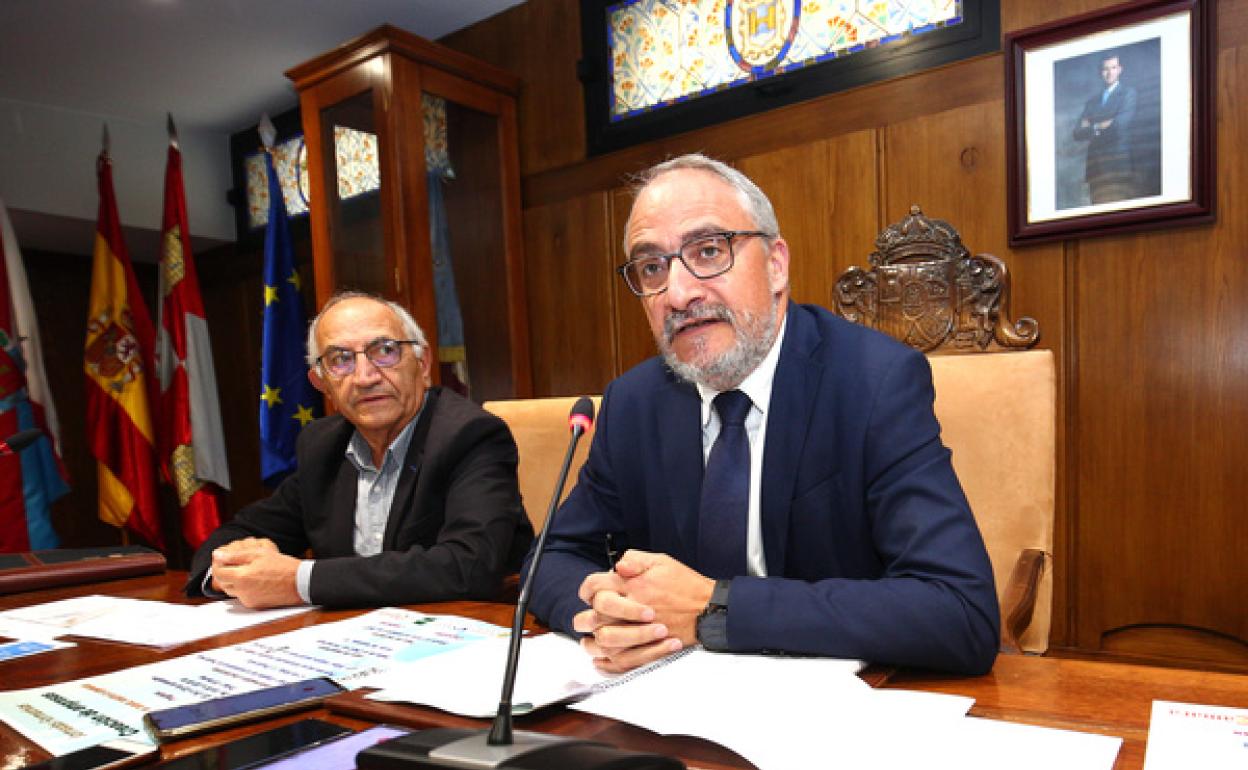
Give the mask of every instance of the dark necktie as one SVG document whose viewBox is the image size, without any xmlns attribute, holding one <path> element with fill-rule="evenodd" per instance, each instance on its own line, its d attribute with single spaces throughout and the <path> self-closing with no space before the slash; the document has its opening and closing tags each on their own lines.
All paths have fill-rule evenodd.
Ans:
<svg viewBox="0 0 1248 770">
<path fill-rule="evenodd" d="M 710 453 L 704 473 L 699 515 L 698 558 L 697 570 L 708 577 L 725 578 L 747 574 L 746 547 L 749 501 L 750 457 L 748 438 L 744 423 L 752 403 L 749 397 L 738 389 L 721 393 L 714 398 L 713 405 L 720 418 L 721 427 Z"/>
</svg>

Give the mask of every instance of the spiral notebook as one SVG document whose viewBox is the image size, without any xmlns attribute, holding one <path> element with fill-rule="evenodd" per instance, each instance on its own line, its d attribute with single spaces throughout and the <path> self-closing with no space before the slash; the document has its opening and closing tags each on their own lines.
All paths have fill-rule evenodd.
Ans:
<svg viewBox="0 0 1248 770">
<path fill-rule="evenodd" d="M 497 713 L 509 641 L 502 638 L 485 640 L 427 659 L 392 667 L 372 680 L 357 682 L 358 686 L 382 688 L 366 697 L 374 701 L 425 705 L 463 716 L 483 718 L 493 717 Z M 699 648 L 690 647 L 622 675 L 605 675 L 593 667 L 592 660 L 573 639 L 553 633 L 524 639 L 513 696 L 513 714 L 522 715 L 546 706 L 576 701 L 605 690 L 623 685 L 657 669 L 671 664 Z"/>
</svg>

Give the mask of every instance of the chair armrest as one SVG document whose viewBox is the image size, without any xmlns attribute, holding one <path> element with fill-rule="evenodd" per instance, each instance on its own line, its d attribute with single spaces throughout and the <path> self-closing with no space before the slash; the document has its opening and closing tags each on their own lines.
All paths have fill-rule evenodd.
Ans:
<svg viewBox="0 0 1248 770">
<path fill-rule="evenodd" d="M 1021 650 L 1020 639 L 1031 623 L 1046 558 L 1046 553 L 1042 549 L 1029 548 L 1022 551 L 1013 569 L 1002 598 L 1001 650 L 1005 652 L 1017 653 Z"/>
</svg>

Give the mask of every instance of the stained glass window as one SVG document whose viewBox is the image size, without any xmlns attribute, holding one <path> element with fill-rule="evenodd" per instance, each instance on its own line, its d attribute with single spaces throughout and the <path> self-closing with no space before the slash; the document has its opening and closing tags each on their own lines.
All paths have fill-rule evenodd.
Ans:
<svg viewBox="0 0 1248 770">
<path fill-rule="evenodd" d="M 625 0 L 607 8 L 610 66 L 610 121 L 618 121 L 652 110 L 752 82 L 961 24 L 963 20 L 962 0 Z"/>
<path fill-rule="evenodd" d="M 375 134 L 341 126 L 334 126 L 335 159 L 337 172 L 337 193 L 341 201 L 380 189 L 380 181 L 377 139 Z M 292 217 L 307 213 L 309 195 L 307 157 L 302 133 L 275 145 L 274 154 L 275 165 L 288 215 Z M 429 168 L 449 177 L 453 177 L 447 146 L 447 118 L 445 100 L 425 94 L 423 99 L 426 161 Z M 262 153 L 255 152 L 244 159 L 247 189 L 246 194 L 250 227 L 259 228 L 267 225 L 269 202 L 268 185 Z"/>
<path fill-rule="evenodd" d="M 274 162 L 288 215 L 292 217 L 308 213 L 307 160 L 302 134 L 276 144 L 274 151 Z M 258 152 L 244 158 L 247 188 L 246 194 L 249 224 L 253 228 L 263 227 L 268 223 L 269 203 L 268 182 L 262 153 Z"/>
<path fill-rule="evenodd" d="M 583 57 L 577 68 L 584 91 L 587 152 L 596 155 L 651 141 L 1000 50 L 1000 0 L 581 0 Z"/>
</svg>

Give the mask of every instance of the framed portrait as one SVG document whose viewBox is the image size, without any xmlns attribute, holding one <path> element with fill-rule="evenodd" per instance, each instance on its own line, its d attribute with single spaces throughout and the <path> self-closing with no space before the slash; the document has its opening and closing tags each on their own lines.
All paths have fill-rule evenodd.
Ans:
<svg viewBox="0 0 1248 770">
<path fill-rule="evenodd" d="M 1011 245 L 1207 221 L 1213 218 L 1214 178 L 1212 3 L 1207 0 L 1153 0 L 1128 4 L 1009 34 L 1005 38 L 1007 131 L 1008 214 Z"/>
</svg>

